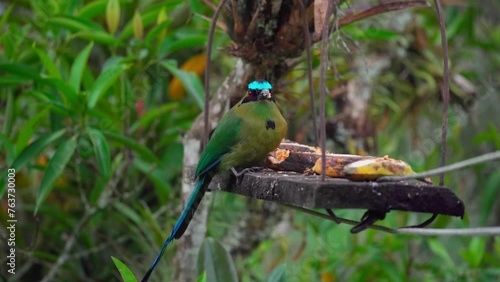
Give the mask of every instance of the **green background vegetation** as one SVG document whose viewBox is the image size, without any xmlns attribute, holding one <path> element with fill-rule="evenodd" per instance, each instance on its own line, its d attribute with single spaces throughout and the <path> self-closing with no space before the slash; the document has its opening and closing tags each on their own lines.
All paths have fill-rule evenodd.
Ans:
<svg viewBox="0 0 500 282">
<path fill-rule="evenodd" d="M 108 1 L 20 0 L 13 3 L 0 2 L 0 171 L 16 168 L 17 263 L 16 276 L 0 273 L 8 281 L 36 281 L 53 274 L 53 281 L 114 281 L 121 278 L 111 257 L 117 258 L 139 278 L 146 271 L 181 211 L 182 136 L 200 113 L 204 102 L 201 73 L 181 65 L 206 49 L 209 20 L 214 12 L 200 1 L 143 1 L 121 0 L 115 10 L 108 8 Z M 430 237 L 393 235 L 370 230 L 354 236 L 349 233 L 349 227 L 279 207 L 282 218 L 276 228 L 248 252 L 227 256 L 218 243 L 232 236 L 231 229 L 246 213 L 247 201 L 241 197 L 217 192 L 210 211 L 207 236 L 216 239 L 206 241 L 202 251 L 204 263 L 227 271 L 228 278 L 246 281 L 498 281 L 500 274 L 500 237 Z M 330 90 L 344 87 L 348 81 L 364 75 L 372 57 L 382 58 L 389 63 L 373 78 L 368 114 L 375 130 L 359 144 L 359 139 L 343 136 L 342 142 L 329 142 L 329 149 L 335 152 L 385 154 L 409 162 L 416 172 L 434 168 L 439 164 L 442 68 L 439 28 L 434 9 L 428 8 L 388 13 L 353 24 L 332 35 L 329 50 L 330 67 L 327 73 L 327 85 Z M 448 153 L 448 164 L 500 148 L 500 119 L 498 114 L 500 71 L 500 27 L 496 18 L 494 1 L 478 3 L 443 1 L 445 8 L 452 77 Z M 440 216 L 432 227 L 443 228 L 500 225 L 499 207 L 500 173 L 497 162 L 446 175 L 446 183 L 466 204 L 465 220 Z M 300 128 L 310 128 L 305 55 L 278 83 L 280 104 L 291 126 L 290 139 L 312 144 L 311 130 L 304 132 Z M 234 66 L 236 60 L 217 47 L 230 46 L 230 38 L 219 28 L 215 35 L 211 77 L 212 93 Z M 426 215 L 391 212 L 383 223 L 393 227 L 419 223 Z M 341 95 L 330 95 L 327 102 L 328 119 L 335 120 L 341 110 Z M 173 274 L 173 243 L 157 270 L 165 277 Z M 2 226 L 6 219 L 5 178 L 3 173 L 0 190 Z M 313 46 L 314 86 L 318 90 L 319 46 Z M 185 87 L 183 94 L 169 93 L 174 77 Z M 359 219 L 363 211 L 337 211 L 343 217 Z M 71 249 L 64 249 L 72 239 Z M 50 273 L 59 262 L 60 268 Z M 350 1 L 355 8 L 359 1 Z M 5 255 L 0 260 L 5 266 Z"/>
</svg>

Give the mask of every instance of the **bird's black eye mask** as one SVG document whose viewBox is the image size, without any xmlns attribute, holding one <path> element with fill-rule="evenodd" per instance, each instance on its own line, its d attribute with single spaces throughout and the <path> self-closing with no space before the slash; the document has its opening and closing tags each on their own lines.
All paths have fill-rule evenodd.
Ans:
<svg viewBox="0 0 500 282">
<path fill-rule="evenodd" d="M 259 100 L 261 90 L 259 89 L 248 89 L 248 95 L 240 102 L 239 106 L 240 106 L 245 103 L 250 102 L 254 102 Z M 268 89 L 271 94 L 271 98 L 268 99 L 272 101 L 275 102 L 274 94 L 273 96 L 272 93 L 272 89 Z M 262 98 L 261 99 L 262 101 Z"/>
<path fill-rule="evenodd" d="M 254 89 L 249 89 L 248 92 L 248 96 L 252 97 L 253 98 L 257 98 L 259 94 L 260 90 Z"/>
</svg>

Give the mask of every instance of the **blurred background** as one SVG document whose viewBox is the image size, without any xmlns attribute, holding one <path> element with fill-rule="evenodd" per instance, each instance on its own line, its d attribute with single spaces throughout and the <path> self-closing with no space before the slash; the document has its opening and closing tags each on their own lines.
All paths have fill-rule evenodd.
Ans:
<svg viewBox="0 0 500 282">
<path fill-rule="evenodd" d="M 16 275 L 10 275 L 2 266 L 1 281 L 117 281 L 121 279 L 111 257 L 119 259 L 139 278 L 145 273 L 182 210 L 183 138 L 202 111 L 204 102 L 203 79 L 210 22 L 217 3 L 198 0 L 120 0 L 74 1 L 62 0 L 0 1 L 0 168 L 2 175 L 0 191 L 1 227 L 7 220 L 5 170 L 16 168 Z M 352 236 L 348 226 L 336 224 L 271 203 L 220 192 L 211 194 L 208 206 L 207 245 L 224 246 L 227 253 L 215 247 L 215 256 L 200 255 L 194 278 L 198 278 L 209 264 L 225 273 L 221 281 L 500 281 L 500 237 L 432 237 L 393 235 L 371 229 Z M 416 173 L 439 166 L 442 100 L 439 92 L 443 82 L 442 53 L 438 21 L 433 5 L 426 8 L 412 8 L 375 15 L 342 27 L 329 37 L 327 74 L 327 149 L 332 152 L 393 157 L 408 162 Z M 447 163 L 455 162 L 500 149 L 500 92 L 500 45 L 499 4 L 495 1 L 442 0 L 447 28 L 451 80 Z M 287 28 L 283 20 L 257 27 L 255 33 L 243 38 L 233 26 L 237 13 L 245 24 L 252 20 L 249 12 L 259 9 L 257 1 L 227 1 L 239 4 L 235 15 L 227 3 L 214 35 L 210 74 L 211 93 L 215 93 L 225 81 L 241 91 L 218 99 L 242 98 L 246 84 L 259 75 L 271 81 L 289 128 L 288 139 L 314 146 L 303 34 L 292 34 L 285 43 L 275 39 L 273 32 Z M 441 216 L 431 225 L 436 228 L 462 228 L 500 225 L 500 172 L 497 161 L 445 175 L 445 184 L 464 201 L 467 213 L 463 220 Z M 170 246 L 151 281 L 168 281 L 180 275 L 176 252 L 186 252 L 175 243 Z M 389 1 L 337 1 L 337 19 Z M 420 223 L 430 215 L 390 212 L 382 224 L 393 227 Z M 311 48 L 315 96 L 319 97 L 320 43 Z M 244 64 L 249 65 L 241 83 L 228 79 Z M 359 219 L 364 211 L 338 210 L 338 216 Z M 313 35 L 312 12 L 313 1 L 303 1 Z M 291 14 L 297 6 L 285 2 L 280 16 Z M 274 10 L 263 8 L 261 15 L 274 14 Z M 2 227 L 2 241 L 6 243 L 8 232 Z M 0 261 L 4 266 L 8 260 L 2 254 Z M 251 74 L 252 68 L 266 70 Z M 1 244 L 7 255 L 7 245 Z"/>
</svg>

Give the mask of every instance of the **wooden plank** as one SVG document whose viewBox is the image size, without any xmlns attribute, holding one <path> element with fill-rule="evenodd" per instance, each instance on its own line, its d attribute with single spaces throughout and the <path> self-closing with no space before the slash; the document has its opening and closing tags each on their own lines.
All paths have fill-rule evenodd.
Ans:
<svg viewBox="0 0 500 282">
<path fill-rule="evenodd" d="M 351 209 L 364 209 L 385 212 L 396 210 L 429 213 L 434 213 L 453 216 L 464 217 L 464 204 L 451 190 L 446 187 L 419 182 L 355 182 L 338 178 L 329 178 L 324 182 L 320 182 L 320 177 L 315 175 L 304 175 L 292 172 L 278 172 L 268 169 L 258 172 L 246 173 L 238 181 L 232 174 L 228 185 L 214 182 L 211 188 L 246 196 L 306 208 Z"/>
</svg>

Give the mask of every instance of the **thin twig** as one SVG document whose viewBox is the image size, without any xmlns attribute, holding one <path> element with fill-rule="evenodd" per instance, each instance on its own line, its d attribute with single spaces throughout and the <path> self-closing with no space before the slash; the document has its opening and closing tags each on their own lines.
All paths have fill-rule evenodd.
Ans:
<svg viewBox="0 0 500 282">
<path fill-rule="evenodd" d="M 215 4 L 214 4 L 208 0 L 202 0 L 203 3 L 209 7 L 214 11 L 216 10 L 216 8 Z"/>
<path fill-rule="evenodd" d="M 321 133 L 320 131 L 321 144 L 320 144 L 322 152 L 321 159 L 322 159 L 321 176 L 321 180 L 323 183 L 326 179 L 326 136 L 325 97 L 325 93 L 326 87 L 325 78 L 327 58 L 327 49 L 329 29 L 329 19 L 332 14 L 333 8 L 333 1 L 328 1 L 328 3 L 324 23 L 322 33 L 321 51 L 320 70 L 320 121 Z"/>
<path fill-rule="evenodd" d="M 342 27 L 357 21 L 366 19 L 366 18 L 388 12 L 410 8 L 414 8 L 429 7 L 430 5 L 425 1 L 419 0 L 414 1 L 404 1 L 385 3 L 375 6 L 369 8 L 362 11 L 358 13 L 353 14 L 349 14 L 345 16 L 340 19 L 338 25 L 334 28 L 337 30 Z"/>
<path fill-rule="evenodd" d="M 61 254 L 58 258 L 56 262 L 52 267 L 49 272 L 40 282 L 45 282 L 54 281 L 54 277 L 58 271 L 61 266 L 71 257 L 69 254 L 81 230 L 95 212 L 96 211 L 95 207 L 90 209 L 87 209 L 77 225 L 75 227 L 72 234 L 66 242 L 66 243 Z"/>
<path fill-rule="evenodd" d="M 216 25 L 226 33 L 228 33 L 228 28 L 225 22 L 223 22 L 217 21 Z M 205 16 L 200 14 L 194 13 L 194 16 L 196 16 L 208 22 L 211 22 L 212 20 L 212 18 Z"/>
<path fill-rule="evenodd" d="M 210 131 L 208 122 L 209 118 L 209 101 L 210 97 L 209 88 L 211 60 L 211 55 L 213 39 L 215 29 L 219 15 L 221 11 L 227 0 L 222 0 L 219 4 L 214 14 L 214 17 L 211 23 L 209 33 L 207 45 L 206 66 L 204 78 L 205 97 L 204 112 L 204 130 L 203 143 L 203 147 L 208 143 L 209 137 L 209 131 Z"/>
<path fill-rule="evenodd" d="M 392 234 L 420 235 L 425 236 L 496 236 L 500 235 L 500 227 L 488 227 L 466 228 L 440 229 L 418 228 L 404 228 L 394 229 L 378 225 L 370 225 L 368 228 Z M 356 225 L 360 223 L 357 221 L 346 219 L 330 214 L 330 215 L 300 207 L 293 206 L 284 204 L 285 206 L 316 216 L 338 223 L 344 223 L 350 225 Z"/>
<path fill-rule="evenodd" d="M 449 80 L 448 51 L 447 38 L 446 33 L 446 29 L 441 6 L 440 0 L 434 0 L 436 7 L 437 14 L 439 22 L 441 38 L 442 47 L 443 51 L 443 65 L 444 79 L 442 89 L 443 108 L 442 115 L 442 126 L 441 147 L 440 167 L 445 166 L 446 162 L 446 143 L 448 120 L 448 115 L 449 93 Z M 439 176 L 439 184 L 442 185 L 444 184 L 444 173 Z"/>
<path fill-rule="evenodd" d="M 300 211 L 306 213 L 326 219 L 338 223 L 344 223 L 350 225 L 358 225 L 360 222 L 343 218 L 335 216 L 336 215 L 332 216 L 330 212 L 334 213 L 332 211 L 327 209 L 330 215 L 324 214 L 323 213 L 308 209 L 291 205 L 285 204 L 281 204 L 283 205 Z M 369 228 L 390 233 L 394 233 L 397 231 L 396 230 L 382 226 L 376 225 L 370 225 Z"/>
<path fill-rule="evenodd" d="M 76 252 L 68 256 L 68 258 L 73 259 L 77 259 L 87 257 L 93 254 L 97 253 L 101 251 L 108 250 L 112 244 L 122 244 L 126 242 L 129 238 L 129 237 L 125 235 L 114 239 L 112 243 L 104 243 L 89 249 L 86 249 L 82 251 Z"/>
<path fill-rule="evenodd" d="M 332 209 L 326 209 L 326 210 L 329 215 L 333 220 L 334 221 L 338 224 L 342 223 L 341 222 L 340 218 L 338 218 L 335 214 Z"/>
<path fill-rule="evenodd" d="M 309 94 L 311 109 L 311 113 L 313 125 L 314 137 L 314 143 L 316 147 L 319 146 L 319 138 L 318 134 L 319 134 L 317 126 L 317 117 L 316 113 L 314 91 L 313 87 L 312 68 L 311 41 L 308 24 L 306 11 L 302 0 L 294 0 L 298 5 L 300 9 L 303 20 L 303 31 L 305 39 L 305 45 L 307 60 L 307 70 L 308 80 Z"/>
<path fill-rule="evenodd" d="M 446 166 L 434 169 L 420 173 L 408 175 L 400 176 L 386 176 L 378 178 L 377 181 L 383 182 L 392 181 L 401 181 L 405 180 L 414 179 L 424 178 L 449 172 L 461 169 L 470 166 L 491 161 L 500 159 L 500 151 L 493 152 L 482 155 L 456 163 Z"/>
</svg>

